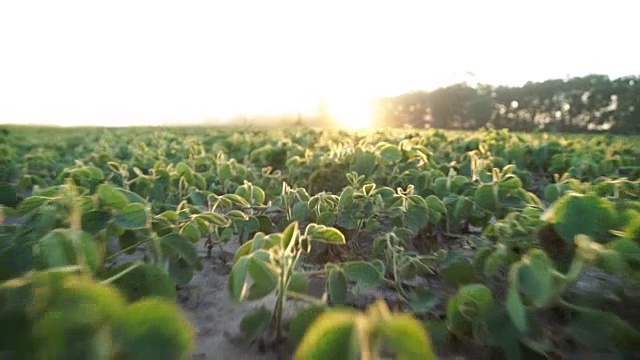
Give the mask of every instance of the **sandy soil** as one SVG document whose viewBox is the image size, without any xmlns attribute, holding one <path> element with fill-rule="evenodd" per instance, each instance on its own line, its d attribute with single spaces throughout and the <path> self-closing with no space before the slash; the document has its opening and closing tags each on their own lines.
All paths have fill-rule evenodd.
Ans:
<svg viewBox="0 0 640 360">
<path fill-rule="evenodd" d="M 193 324 L 196 334 L 196 339 L 192 360 L 238 360 L 253 359 L 278 360 L 276 353 L 261 353 L 256 344 L 249 344 L 239 338 L 239 324 L 244 315 L 264 304 L 269 309 L 273 308 L 276 299 L 273 295 L 257 301 L 238 303 L 231 299 L 227 287 L 228 275 L 233 257 L 238 247 L 237 241 L 233 241 L 227 245 L 223 247 L 224 254 L 215 248 L 211 257 L 207 257 L 202 245 L 199 246 L 199 254 L 204 267 L 203 271 L 195 274 L 192 281 L 178 291 L 178 302 L 181 307 Z M 286 308 L 291 312 L 299 307 L 294 303 L 288 303 Z M 227 263 L 222 259 L 230 259 Z"/>
</svg>

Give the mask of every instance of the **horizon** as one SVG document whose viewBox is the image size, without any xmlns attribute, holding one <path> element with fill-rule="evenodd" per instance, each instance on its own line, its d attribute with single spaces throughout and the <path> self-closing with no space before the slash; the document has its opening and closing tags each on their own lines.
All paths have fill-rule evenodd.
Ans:
<svg viewBox="0 0 640 360">
<path fill-rule="evenodd" d="M 374 3 L 363 6 L 334 2 L 299 2 L 289 1 L 220 3 L 216 2 L 158 4 L 146 1 L 110 3 L 106 5 L 94 5 L 79 1 L 11 3 L 0 5 L 0 42 L 6 55 L 0 60 L 0 123 L 69 126 L 92 126 L 163 125 L 169 123 L 196 123 L 216 118 L 228 124 L 234 117 L 283 114 L 315 115 L 322 98 L 326 99 L 330 113 L 346 125 L 362 126 L 370 117 L 372 99 L 421 90 L 426 91 L 464 81 L 507 86 L 599 73 L 614 78 L 637 74 L 640 54 L 631 50 L 634 6 L 620 0 L 608 1 L 609 13 L 596 5 L 572 2 L 522 1 L 517 3 L 498 0 L 480 3 L 466 2 L 439 4 L 403 0 L 393 5 Z"/>
</svg>

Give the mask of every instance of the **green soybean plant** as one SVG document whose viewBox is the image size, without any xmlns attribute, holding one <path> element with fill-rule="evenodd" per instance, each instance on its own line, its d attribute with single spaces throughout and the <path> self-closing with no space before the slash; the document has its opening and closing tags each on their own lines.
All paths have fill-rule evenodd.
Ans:
<svg viewBox="0 0 640 360">
<path fill-rule="evenodd" d="M 254 238 L 247 242 L 239 248 L 235 256 L 228 283 L 228 289 L 232 298 L 237 301 L 251 301 L 263 298 L 275 291 L 276 300 L 273 312 L 263 308 L 249 314 L 242 320 L 241 329 L 245 336 L 251 340 L 255 340 L 265 335 L 265 339 L 277 343 L 283 342 L 285 338 L 282 323 L 285 301 L 290 296 L 321 303 L 305 296 L 306 278 L 302 275 L 294 273 L 294 269 L 303 253 L 308 253 L 311 248 L 311 243 L 316 241 L 335 244 L 345 244 L 345 239 L 342 233 L 336 229 L 322 225 L 309 224 L 303 233 L 299 230 L 297 222 L 291 222 L 282 233 L 275 233 L 267 235 L 263 233 L 257 233 Z"/>
<path fill-rule="evenodd" d="M 366 312 L 362 313 L 344 309 L 327 311 L 318 316 L 308 329 L 295 353 L 295 360 L 319 360 L 324 359 L 347 360 L 379 360 L 386 346 L 399 359 L 414 359 L 433 360 L 437 358 L 433 350 L 431 339 L 424 327 L 410 315 L 403 313 L 391 313 L 384 301 L 378 300 L 375 304 L 371 305 Z"/>
</svg>

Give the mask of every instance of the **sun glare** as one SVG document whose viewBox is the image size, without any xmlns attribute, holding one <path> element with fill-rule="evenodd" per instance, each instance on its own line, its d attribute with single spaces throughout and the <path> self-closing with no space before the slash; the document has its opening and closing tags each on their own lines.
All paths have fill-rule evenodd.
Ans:
<svg viewBox="0 0 640 360">
<path fill-rule="evenodd" d="M 332 117 L 342 126 L 353 129 L 365 129 L 371 126 L 373 113 L 372 101 L 369 99 L 356 99 L 345 97 L 337 97 L 328 99 L 328 108 Z"/>
</svg>

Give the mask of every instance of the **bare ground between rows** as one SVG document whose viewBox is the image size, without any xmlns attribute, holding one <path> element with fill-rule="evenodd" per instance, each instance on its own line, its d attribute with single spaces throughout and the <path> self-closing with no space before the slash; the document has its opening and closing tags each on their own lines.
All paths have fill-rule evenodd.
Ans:
<svg viewBox="0 0 640 360">
<path fill-rule="evenodd" d="M 292 351 L 285 346 L 279 354 L 272 351 L 261 351 L 257 344 L 249 344 L 241 338 L 239 328 L 242 317 L 252 311 L 264 305 L 269 310 L 273 309 L 276 297 L 272 295 L 260 300 L 251 302 L 237 302 L 230 298 L 227 286 L 234 255 L 239 246 L 238 241 L 233 241 L 223 246 L 222 250 L 215 248 L 209 258 L 202 244 L 198 244 L 198 253 L 203 264 L 203 271 L 196 273 L 191 282 L 178 290 L 178 304 L 190 320 L 194 328 L 196 337 L 192 356 L 192 360 L 242 360 L 246 359 L 285 360 L 292 358 Z M 375 288 L 361 291 L 349 297 L 347 304 L 356 308 L 364 309 L 378 298 L 384 298 L 390 306 L 400 301 L 396 291 L 389 288 Z M 325 282 L 322 277 L 312 277 L 309 282 L 308 294 L 320 298 L 324 292 Z M 300 302 L 288 301 L 285 307 L 285 318 L 288 319 L 298 311 L 308 305 Z M 301 267 L 308 269 L 320 268 L 319 266 L 304 262 Z M 441 357 L 441 359 L 463 359 L 464 357 Z"/>
<path fill-rule="evenodd" d="M 271 295 L 263 299 L 250 302 L 236 302 L 230 297 L 227 285 L 234 255 L 239 246 L 237 241 L 233 241 L 223 247 L 222 254 L 217 248 L 213 251 L 211 257 L 207 257 L 206 251 L 200 243 L 198 250 L 199 255 L 203 264 L 203 270 L 195 274 L 191 282 L 178 290 L 178 303 L 190 320 L 194 328 L 196 337 L 192 356 L 192 360 L 244 360 L 254 359 L 273 360 L 286 359 L 289 357 L 280 357 L 274 352 L 262 352 L 256 344 L 250 344 L 241 339 L 239 331 L 240 321 L 244 315 L 264 305 L 268 309 L 273 309 L 275 302 L 275 296 Z M 287 304 L 285 316 L 291 316 L 300 307 L 292 302 Z"/>
</svg>

